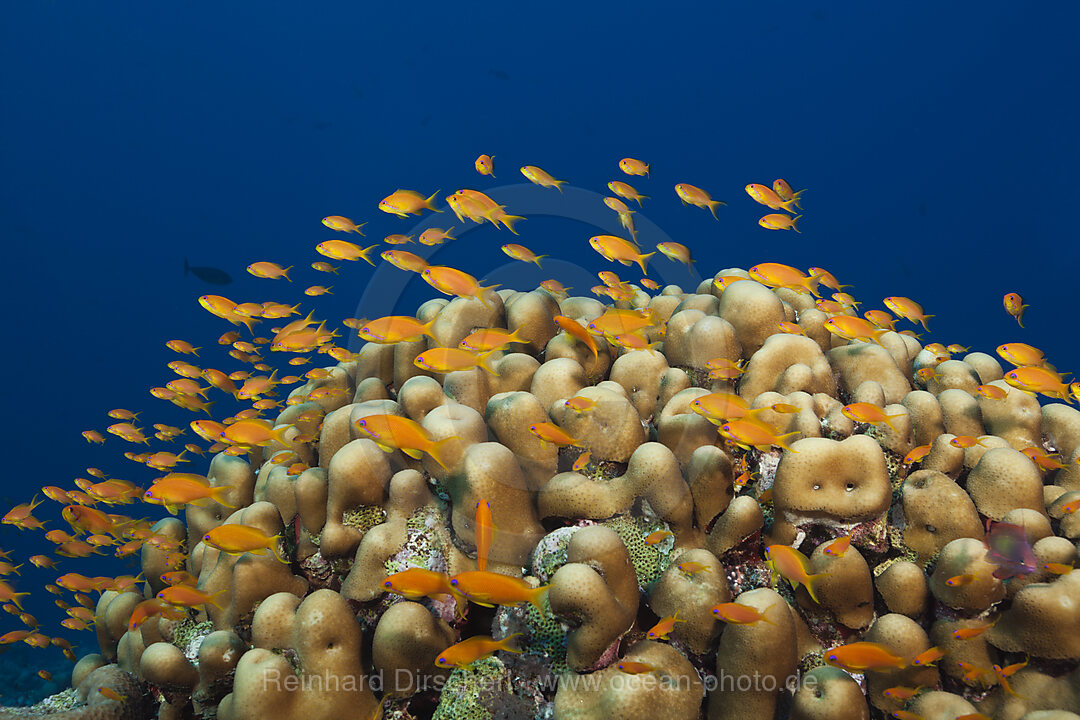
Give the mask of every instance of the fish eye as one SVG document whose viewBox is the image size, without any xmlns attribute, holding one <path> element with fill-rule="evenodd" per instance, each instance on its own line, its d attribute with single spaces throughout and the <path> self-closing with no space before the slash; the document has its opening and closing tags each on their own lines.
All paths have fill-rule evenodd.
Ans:
<svg viewBox="0 0 1080 720">
<path fill-rule="evenodd" d="M 392 582 L 390 581 L 386 581 L 383 583 L 384 587 L 391 588 L 392 586 Z"/>
</svg>

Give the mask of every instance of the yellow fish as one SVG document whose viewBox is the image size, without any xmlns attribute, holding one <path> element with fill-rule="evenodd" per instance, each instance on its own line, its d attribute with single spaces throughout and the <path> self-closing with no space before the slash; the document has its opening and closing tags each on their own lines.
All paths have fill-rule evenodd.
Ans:
<svg viewBox="0 0 1080 720">
<path fill-rule="evenodd" d="M 457 667 L 466 668 L 478 660 L 489 656 L 500 650 L 520 654 L 522 650 L 514 646 L 513 641 L 522 633 L 516 633 L 497 641 L 487 636 L 474 636 L 449 647 L 437 656 L 435 664 L 443 668 Z"/>
<path fill-rule="evenodd" d="M 322 242 L 316 246 L 316 250 L 321 254 L 336 260 L 345 260 L 354 261 L 362 259 L 374 266 L 376 264 L 369 258 L 369 253 L 379 245 L 374 245 L 364 248 L 350 242 L 337 240 L 331 240 Z"/>
<path fill-rule="evenodd" d="M 493 170 L 493 161 L 495 156 L 491 155 L 482 154 L 474 161 L 474 167 L 479 174 L 488 176 L 495 178 Z"/>
<path fill-rule="evenodd" d="M 627 200 L 636 201 L 641 208 L 643 199 L 648 199 L 649 196 L 643 195 L 630 185 L 620 181 L 609 181 L 608 188 L 616 195 Z"/>
<path fill-rule="evenodd" d="M 498 351 L 490 351 L 482 353 L 478 353 L 458 348 L 432 348 L 422 353 L 414 359 L 414 363 L 417 367 L 439 373 L 446 373 L 473 369 L 478 367 L 494 376 L 498 376 L 498 372 L 491 363 L 491 355 Z"/>
<path fill-rule="evenodd" d="M 541 268 L 540 259 L 549 256 L 545 255 L 536 256 L 530 249 L 518 244 L 506 244 L 501 247 L 502 251 L 511 258 L 527 262 L 534 263 Z"/>
<path fill-rule="evenodd" d="M 619 165 L 620 169 L 627 175 L 645 176 L 649 176 L 650 165 L 640 160 L 628 157 L 620 160 Z"/>
<path fill-rule="evenodd" d="M 1023 329 L 1022 320 L 1025 309 L 1030 306 L 1023 303 L 1021 296 L 1016 293 L 1007 293 L 1003 298 L 1003 304 L 1007 312 L 1017 320 L 1019 326 Z"/>
<path fill-rule="evenodd" d="M 680 183 L 675 186 L 675 192 L 684 204 L 692 205 L 703 208 L 708 208 L 717 220 L 716 208 L 727 204 L 725 202 L 712 199 L 708 192 L 702 189 L 687 183 Z"/>
<path fill-rule="evenodd" d="M 532 182 L 543 187 L 555 187 L 562 193 L 562 185 L 568 182 L 564 180 L 555 180 L 552 176 L 542 169 L 536 166 L 524 166 L 519 169 L 525 177 Z"/>
<path fill-rule="evenodd" d="M 758 223 L 761 227 L 772 230 L 786 230 L 790 229 L 795 231 L 801 233 L 797 225 L 798 220 L 803 216 L 801 214 L 794 217 L 781 213 L 766 215 L 759 219 Z"/>
<path fill-rule="evenodd" d="M 446 266 L 429 266 L 421 274 L 427 283 L 446 295 L 454 295 L 464 298 L 475 298 L 487 307 L 487 303 L 483 296 L 485 291 L 496 289 L 500 285 L 480 286 L 475 277 L 460 270 Z"/>
<path fill-rule="evenodd" d="M 360 235 L 365 235 L 359 229 L 368 223 L 364 222 L 357 225 L 351 219 L 341 216 L 329 216 L 322 219 L 322 223 L 329 228 L 337 231 L 358 233 Z"/>
<path fill-rule="evenodd" d="M 640 254 L 636 245 L 622 238 L 610 235 L 598 235 L 589 239 L 590 245 L 602 256 L 609 261 L 616 262 L 628 266 L 636 262 L 641 269 L 643 274 L 648 274 L 645 265 L 648 258 L 657 253 Z"/>
<path fill-rule="evenodd" d="M 425 209 L 431 210 L 435 212 L 443 212 L 434 207 L 431 203 L 438 194 L 438 190 L 427 198 L 415 191 L 399 189 L 382 200 L 378 206 L 381 211 L 404 218 L 412 214 L 418 215 Z"/>
</svg>

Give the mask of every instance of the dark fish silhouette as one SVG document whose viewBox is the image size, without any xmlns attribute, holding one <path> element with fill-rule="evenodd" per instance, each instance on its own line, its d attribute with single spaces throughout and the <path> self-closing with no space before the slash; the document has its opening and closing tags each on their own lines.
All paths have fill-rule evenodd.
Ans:
<svg viewBox="0 0 1080 720">
<path fill-rule="evenodd" d="M 201 280 L 209 284 L 216 285 L 226 285 L 231 283 L 232 279 L 230 275 L 224 271 L 217 268 L 206 266 L 190 266 L 186 257 L 184 263 L 184 272 L 186 276 L 189 272 Z"/>
<path fill-rule="evenodd" d="M 1005 579 L 1026 575 L 1036 571 L 1036 559 L 1022 527 L 1014 524 L 987 520 L 988 532 L 985 542 L 988 548 L 987 560 L 999 567 L 993 572 L 994 578 Z"/>
</svg>

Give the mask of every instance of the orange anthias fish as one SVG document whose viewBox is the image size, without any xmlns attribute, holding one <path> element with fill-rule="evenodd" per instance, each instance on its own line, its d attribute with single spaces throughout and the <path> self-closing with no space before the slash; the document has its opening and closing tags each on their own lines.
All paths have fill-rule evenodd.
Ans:
<svg viewBox="0 0 1080 720">
<path fill-rule="evenodd" d="M 396 267 L 403 270 L 420 273 L 430 266 L 425 259 L 413 253 L 402 250 L 388 250 L 383 252 L 379 255 L 385 260 Z"/>
<path fill-rule="evenodd" d="M 527 343 L 528 339 L 519 335 L 526 328 L 520 327 L 512 333 L 502 328 L 480 328 L 467 335 L 459 344 L 459 348 L 481 353 L 502 349 L 513 343 Z"/>
<path fill-rule="evenodd" d="M 814 601 L 818 602 L 814 590 L 815 582 L 827 573 L 810 574 L 810 566 L 808 558 L 795 548 L 785 545 L 771 545 L 766 548 L 766 558 L 772 569 L 783 577 L 795 588 L 801 585 L 805 586 L 810 596 Z"/>
<path fill-rule="evenodd" d="M 518 244 L 506 244 L 501 247 L 502 251 L 511 258 L 525 262 L 534 263 L 539 267 L 541 267 L 540 259 L 549 255 L 535 255 L 530 249 Z"/>
<path fill-rule="evenodd" d="M 864 342 L 878 342 L 878 338 L 887 331 L 862 318 L 844 315 L 838 315 L 829 318 L 824 324 L 825 328 L 831 333 L 846 340 L 856 340 Z"/>
<path fill-rule="evenodd" d="M 598 347 L 595 340 L 587 330 L 574 319 L 557 314 L 554 318 L 555 322 L 568 334 L 577 339 L 586 345 L 592 353 L 594 361 L 598 358 Z"/>
<path fill-rule="evenodd" d="M 662 242 L 656 245 L 658 250 L 666 256 L 674 261 L 679 262 L 689 267 L 695 262 L 691 257 L 689 248 L 682 244 L 675 242 Z"/>
<path fill-rule="evenodd" d="M 918 446 L 908 453 L 903 460 L 903 464 L 908 465 L 920 461 L 928 455 L 932 446 L 929 444 Z"/>
<path fill-rule="evenodd" d="M 555 188 L 562 192 L 562 186 L 568 182 L 564 180 L 557 180 L 544 170 L 536 166 L 524 166 L 520 168 L 522 175 L 535 184 L 548 188 Z"/>
<path fill-rule="evenodd" d="M 475 542 L 477 554 L 477 566 L 480 571 L 485 571 L 491 546 L 493 531 L 493 526 L 490 507 L 486 500 L 481 499 L 477 503 L 475 515 Z"/>
<path fill-rule="evenodd" d="M 541 601 L 549 586 L 532 587 L 523 580 L 494 572 L 477 570 L 464 572 L 451 577 L 450 582 L 452 587 L 471 601 L 480 605 L 491 606 L 499 605 L 506 606 L 518 605 L 523 602 L 529 602 L 541 612 L 545 612 Z"/>
<path fill-rule="evenodd" d="M 762 611 L 754 607 L 734 602 L 718 604 L 712 608 L 713 614 L 725 622 L 732 624 L 753 624 L 761 621 L 775 625 L 772 621 L 768 620 L 765 616 L 768 610 Z"/>
<path fill-rule="evenodd" d="M 227 426 L 222 433 L 221 439 L 234 445 L 247 448 L 256 447 L 265 447 L 274 442 L 288 446 L 292 444 L 290 440 L 285 438 L 284 433 L 293 426 L 289 425 L 273 426 L 269 421 L 253 418 L 251 419 L 244 419 Z"/>
<path fill-rule="evenodd" d="M 823 553 L 831 557 L 842 557 L 846 552 L 850 546 L 851 540 L 851 535 L 844 535 L 829 542 L 823 549 Z"/>
<path fill-rule="evenodd" d="M 359 328 L 358 333 L 359 337 L 369 342 L 384 344 L 393 344 L 401 342 L 410 342 L 418 340 L 424 336 L 433 337 L 431 329 L 435 322 L 435 318 L 424 324 L 413 316 L 389 316 L 369 321 Z"/>
<path fill-rule="evenodd" d="M 571 436 L 558 426 L 549 422 L 532 423 L 529 427 L 530 432 L 542 441 L 556 445 L 560 447 L 565 446 L 586 447 L 581 441 Z"/>
<path fill-rule="evenodd" d="M 218 596 L 228 592 L 227 588 L 212 594 L 201 591 L 194 587 L 184 584 L 177 584 L 164 589 L 157 594 L 157 598 L 171 605 L 181 607 L 192 607 L 205 604 L 211 604 L 221 609 L 222 607 L 217 601 Z"/>
<path fill-rule="evenodd" d="M 475 298 L 487 307 L 484 297 L 485 292 L 499 287 L 499 285 L 485 286 L 480 286 L 475 277 L 464 272 L 448 266 L 430 266 L 421 273 L 426 282 L 437 290 L 447 295 L 453 295 L 464 298 Z"/>
<path fill-rule="evenodd" d="M 782 213 L 766 215 L 759 219 L 758 224 L 765 229 L 776 230 L 793 230 L 801 234 L 797 224 L 802 215 L 797 215 L 793 217 Z"/>
<path fill-rule="evenodd" d="M 767 453 L 774 446 L 778 446 L 789 452 L 797 452 L 788 445 L 787 440 L 800 434 L 799 430 L 779 435 L 774 428 L 766 423 L 751 417 L 736 419 L 730 419 L 721 425 L 718 431 L 724 438 L 741 447 L 747 448 L 752 447 Z"/>
<path fill-rule="evenodd" d="M 620 670 L 621 672 L 635 675 L 654 671 L 656 668 L 652 665 L 645 663 L 633 661 L 628 661 L 624 660 L 616 664 L 616 668 Z"/>
<path fill-rule="evenodd" d="M 648 199 L 648 196 L 641 194 L 629 184 L 619 181 L 610 181 L 607 186 L 614 194 L 624 199 L 629 200 L 636 201 L 641 208 L 643 199 Z"/>
<path fill-rule="evenodd" d="M 240 524 L 225 524 L 211 530 L 203 536 L 202 541 L 206 544 L 228 554 L 241 554 L 247 552 L 259 554 L 268 550 L 273 553 L 278 560 L 285 564 L 289 562 L 278 553 L 278 542 L 280 535 L 269 536 L 259 528 Z"/>
<path fill-rule="evenodd" d="M 230 508 L 236 507 L 224 498 L 230 486 L 211 487 L 204 477 L 183 473 L 173 473 L 157 480 L 145 493 L 144 500 L 149 503 L 162 505 L 174 516 L 181 505 L 199 504 L 206 499 Z"/>
<path fill-rule="evenodd" d="M 327 227 L 334 230 L 344 232 L 351 232 L 363 235 L 360 229 L 365 223 L 356 224 L 349 218 L 341 216 L 329 216 L 322 219 L 322 223 Z"/>
<path fill-rule="evenodd" d="M 868 642 L 856 642 L 834 648 L 825 653 L 825 661 L 829 664 L 851 672 L 860 673 L 866 671 L 882 671 L 890 669 L 905 669 L 908 665 L 907 659 L 894 654 L 883 644 Z"/>
<path fill-rule="evenodd" d="M 357 420 L 355 424 L 360 434 L 373 440 L 382 450 L 389 452 L 400 450 L 414 459 L 419 459 L 422 454 L 427 454 L 445 470 L 446 466 L 442 458 L 442 449 L 444 445 L 458 438 L 454 436 L 438 441 L 433 441 L 427 431 L 417 423 L 411 419 L 394 415 L 368 415 Z"/>
<path fill-rule="evenodd" d="M 1017 368 L 1005 374 L 1004 380 L 1007 384 L 1028 392 L 1038 393 L 1062 400 L 1068 403 L 1072 402 L 1068 384 L 1063 382 L 1061 375 L 1044 367 L 1026 366 Z"/>
<path fill-rule="evenodd" d="M 418 355 L 414 360 L 414 365 L 423 369 L 439 373 L 446 373 L 473 369 L 479 367 L 493 376 L 499 376 L 498 370 L 492 365 L 491 357 L 497 350 L 479 353 L 459 348 L 433 348 Z"/>
<path fill-rule="evenodd" d="M 996 348 L 996 352 L 1004 359 L 1017 367 L 1030 366 L 1039 366 L 1045 363 L 1045 357 L 1042 351 L 1028 344 L 1019 342 L 1005 343 Z"/>
<path fill-rule="evenodd" d="M 897 418 L 905 417 L 907 413 L 898 413 L 890 415 L 886 414 L 883 409 L 871 403 L 860 402 L 850 404 L 843 407 L 841 411 L 843 415 L 858 422 L 863 422 L 873 424 L 884 423 L 895 432 L 899 432 L 898 428 L 894 425 L 891 421 Z"/>
<path fill-rule="evenodd" d="M 378 206 L 381 211 L 404 218 L 412 214 L 420 215 L 425 208 L 436 212 L 443 212 L 433 207 L 432 202 L 439 192 L 437 191 L 427 198 L 415 191 L 399 189 L 382 200 Z"/>
<path fill-rule="evenodd" d="M 650 165 L 640 160 L 628 157 L 620 160 L 619 165 L 620 169 L 627 175 L 642 176 L 649 176 Z"/>
<path fill-rule="evenodd" d="M 35 494 L 30 503 L 21 504 L 14 507 L 4 516 L 0 522 L 17 527 L 21 530 L 26 529 L 36 529 L 42 526 L 41 522 L 32 516 L 33 510 L 44 502 L 44 499 L 38 500 Z"/>
<path fill-rule="evenodd" d="M 622 238 L 609 235 L 598 235 L 589 239 L 590 244 L 602 257 L 611 262 L 618 262 L 627 266 L 637 262 L 643 274 L 647 274 L 645 263 L 655 252 L 644 254 L 639 253 L 636 245 Z"/>
<path fill-rule="evenodd" d="M 474 163 L 474 167 L 479 174 L 495 178 L 493 167 L 493 161 L 495 156 L 483 154 L 478 156 Z"/>
<path fill-rule="evenodd" d="M 799 201 L 805 190 L 795 191 L 785 179 L 777 179 L 773 182 L 772 189 L 783 201 L 794 201 L 795 207 L 800 208 Z"/>
<path fill-rule="evenodd" d="M 516 633 L 497 641 L 487 636 L 474 636 L 449 647 L 437 656 L 435 664 L 443 668 L 457 667 L 465 668 L 480 659 L 487 657 L 499 650 L 514 653 L 523 652 L 513 644 L 515 638 L 522 634 Z"/>
<path fill-rule="evenodd" d="M 775 210 L 784 210 L 791 213 L 796 213 L 797 202 L 793 199 L 785 201 L 770 187 L 761 184 L 751 183 L 745 187 L 747 194 L 758 203 Z"/>
<path fill-rule="evenodd" d="M 1003 296 L 1003 304 L 1007 312 L 1017 320 L 1019 326 L 1023 329 L 1022 319 L 1025 309 L 1029 307 L 1026 303 L 1025 305 L 1020 295 L 1016 293 L 1009 293 Z"/>
<path fill-rule="evenodd" d="M 440 228 L 430 228 L 422 232 L 418 238 L 419 243 L 424 245 L 431 246 L 441 244 L 447 241 L 456 239 L 449 234 L 453 231 L 453 226 L 451 228 L 444 230 Z"/>
<path fill-rule="evenodd" d="M 384 589 L 389 592 L 393 592 L 412 599 L 418 599 L 424 597 L 434 597 L 442 595 L 454 595 L 457 591 L 450 585 L 450 577 L 445 573 L 419 568 L 409 568 L 403 571 L 389 575 L 382 583 Z"/>
<path fill-rule="evenodd" d="M 276 279 L 283 278 L 291 282 L 291 280 L 286 273 L 293 268 L 291 266 L 284 268 L 275 263 L 266 261 L 261 261 L 247 265 L 247 271 L 256 277 L 264 279 Z"/>
<path fill-rule="evenodd" d="M 796 268 L 784 264 L 768 262 L 770 263 L 760 263 L 750 268 L 748 272 L 751 278 L 769 287 L 779 287 L 809 293 L 816 297 L 820 297 L 817 288 L 819 281 L 818 276 L 813 275 L 807 276 Z"/>
<path fill-rule="evenodd" d="M 685 620 L 678 618 L 678 610 L 674 615 L 663 618 L 646 633 L 649 640 L 666 640 L 677 622 L 686 622 Z"/>
<path fill-rule="evenodd" d="M 374 266 L 376 264 L 369 257 L 370 252 L 379 246 L 373 245 L 366 248 L 361 248 L 360 246 L 350 242 L 339 240 L 329 240 L 316 245 L 316 249 L 319 253 L 336 260 L 343 260 L 354 261 L 362 259 Z"/>
<path fill-rule="evenodd" d="M 725 420 L 743 418 L 751 413 L 748 402 L 739 396 L 732 393 L 718 392 L 696 398 L 690 403 L 692 411 L 709 419 L 713 424 L 721 425 Z"/>
<path fill-rule="evenodd" d="M 702 208 L 708 208 L 717 220 L 716 208 L 720 206 L 726 205 L 726 202 L 712 199 L 709 193 L 702 189 L 687 183 L 680 183 L 675 186 L 675 192 L 683 203 Z"/>
<path fill-rule="evenodd" d="M 897 315 L 914 323 L 921 323 L 924 329 L 928 330 L 927 319 L 936 316 L 925 314 L 921 305 L 906 297 L 894 296 L 884 298 L 884 304 L 893 312 Z"/>
</svg>

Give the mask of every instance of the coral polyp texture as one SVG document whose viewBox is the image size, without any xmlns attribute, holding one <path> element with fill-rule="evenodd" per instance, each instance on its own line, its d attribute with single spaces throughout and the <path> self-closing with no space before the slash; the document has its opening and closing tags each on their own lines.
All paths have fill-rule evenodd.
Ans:
<svg viewBox="0 0 1080 720">
<path fill-rule="evenodd" d="M 65 575 L 61 586 L 100 594 L 91 616 L 100 651 L 78 661 L 69 691 L 36 708 L 0 710 L 0 717 L 281 719 L 399 718 L 722 719 L 921 717 L 1066 718 L 1080 711 L 1080 576 L 1078 572 L 1080 416 L 1061 391 L 1047 405 L 1007 375 L 993 355 L 923 344 L 916 336 L 862 321 L 848 303 L 816 306 L 823 273 L 769 283 L 761 270 L 724 269 L 695 288 L 665 287 L 652 294 L 621 280 L 613 305 L 557 291 L 478 288 L 425 303 L 414 316 L 352 325 L 375 340 L 300 379 L 281 402 L 260 403 L 275 419 L 243 415 L 198 426 L 217 452 L 202 475 L 169 471 L 145 495 L 181 514 L 150 524 L 91 507 L 109 488 L 99 483 L 65 501 L 75 533 L 141 542 L 142 575 L 130 580 Z M 260 343 L 304 353 L 336 346 L 310 316 L 239 352 L 256 356 Z M 246 374 L 237 396 L 270 399 L 282 377 Z M 244 323 L 257 315 L 218 304 L 216 315 Z"/>
</svg>

